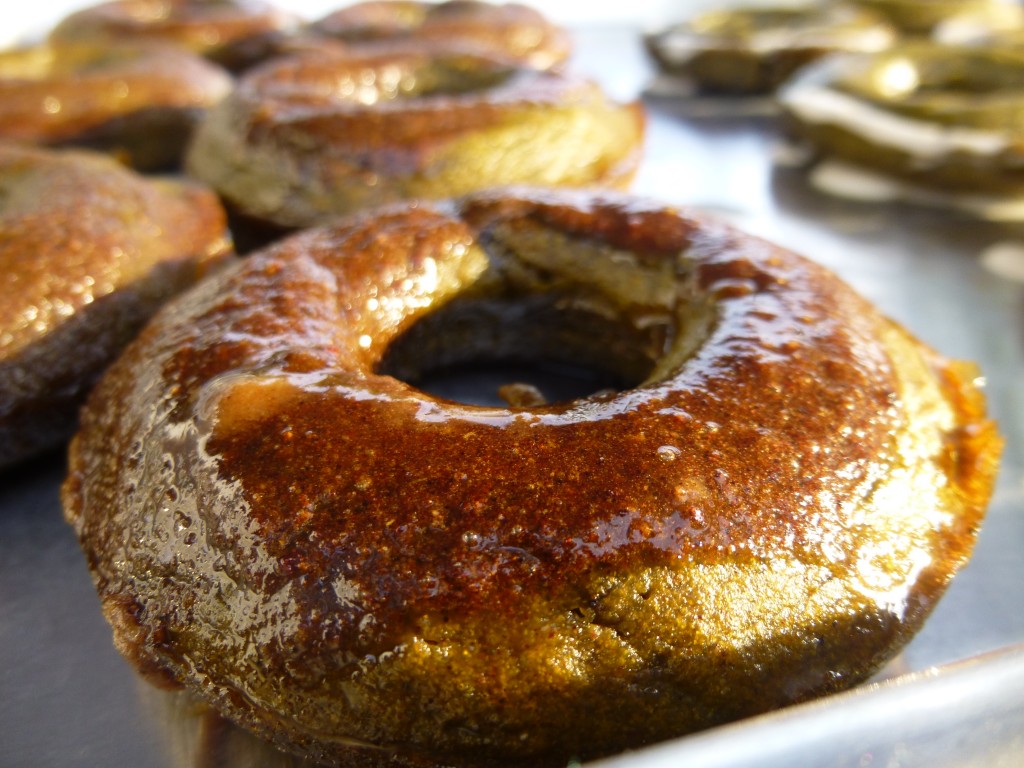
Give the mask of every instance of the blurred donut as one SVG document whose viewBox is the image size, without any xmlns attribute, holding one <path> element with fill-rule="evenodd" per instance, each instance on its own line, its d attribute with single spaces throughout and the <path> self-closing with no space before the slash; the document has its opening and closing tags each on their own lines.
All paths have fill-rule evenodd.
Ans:
<svg viewBox="0 0 1024 768">
<path fill-rule="evenodd" d="M 52 146 L 76 145 L 94 148 L 116 155 L 125 164 L 147 171 L 177 168 L 195 126 L 205 110 L 222 99 L 232 87 L 232 79 L 224 70 L 186 51 L 166 47 L 88 44 L 41 43 L 0 52 L 0 140 Z"/>
<path fill-rule="evenodd" d="M 709 10 L 698 14 L 687 21 L 645 36 L 646 48 L 661 70 L 668 75 L 685 79 L 698 92 L 740 95 L 768 94 L 772 92 L 802 66 L 827 54 L 839 51 L 876 51 L 887 47 L 896 39 L 893 29 L 875 15 L 844 4 L 812 4 L 805 6 L 757 7 Z"/>
<path fill-rule="evenodd" d="M 305 226 L 337 214 L 409 198 L 439 198 L 503 184 L 530 183 L 556 186 L 625 185 L 639 163 L 645 118 L 639 102 L 623 105 L 611 101 L 596 84 L 578 77 L 514 66 L 491 57 L 465 53 L 435 53 L 410 50 L 401 53 L 301 55 L 275 60 L 243 76 L 232 94 L 211 111 L 197 132 L 186 161 L 189 172 L 216 188 L 233 208 L 250 217 L 285 227 Z"/>
<path fill-rule="evenodd" d="M 0 144 L 0 333 L 0 467 L 9 465 L 57 445 L 74 431 L 77 409 L 93 382 L 164 299 L 185 287 L 229 251 L 223 210 L 212 192 L 184 182 L 146 180 L 101 154 L 62 152 Z"/>
<path fill-rule="evenodd" d="M 452 46 L 498 56 L 529 66 L 545 69 L 564 63 L 570 55 L 571 43 L 565 30 L 549 21 L 535 9 L 515 3 L 494 4 L 475 0 L 449 0 L 439 3 L 422 2 L 418 0 L 371 0 L 339 9 L 311 26 L 313 30 L 358 47 L 384 43 L 416 44 L 435 49 Z"/>
</svg>

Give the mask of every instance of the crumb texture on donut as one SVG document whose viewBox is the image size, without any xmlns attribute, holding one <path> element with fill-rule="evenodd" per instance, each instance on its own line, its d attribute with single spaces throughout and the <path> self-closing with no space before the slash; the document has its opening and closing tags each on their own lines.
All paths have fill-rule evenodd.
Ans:
<svg viewBox="0 0 1024 768">
<path fill-rule="evenodd" d="M 202 283 L 160 314 L 96 388 L 74 443 L 64 501 L 123 651 L 147 673 L 185 685 L 233 719 L 288 748 L 345 765 L 550 765 L 617 752 L 844 688 L 870 675 L 908 640 L 969 554 L 991 489 L 1000 444 L 970 370 L 923 347 L 825 270 L 788 252 L 699 216 L 609 194 L 523 191 L 385 208 L 293 236 Z M 564 402 L 506 407 L 469 406 L 428 395 L 408 381 L 431 366 L 528 355 L 611 368 L 630 386 Z"/>
<path fill-rule="evenodd" d="M 213 192 L 190 183 L 146 180 L 105 157 L 82 152 L 61 152 L 0 145 L 0 370 L 0 467 L 67 439 L 75 425 L 75 412 L 91 385 L 161 302 L 190 283 L 229 250 L 224 213 Z"/>
</svg>

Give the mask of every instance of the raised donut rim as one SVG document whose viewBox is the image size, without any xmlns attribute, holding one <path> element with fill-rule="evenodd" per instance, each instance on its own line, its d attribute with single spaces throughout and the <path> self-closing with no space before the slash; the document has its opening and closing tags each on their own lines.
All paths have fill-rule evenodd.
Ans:
<svg viewBox="0 0 1024 768">
<path fill-rule="evenodd" d="M 347 731 L 343 738 L 324 738 L 326 734 L 308 729 L 297 734 L 284 732 L 296 724 L 284 714 L 267 708 L 267 702 L 260 702 L 259 686 L 266 682 L 247 678 L 229 683 L 223 678 L 224 670 L 211 660 L 212 666 L 206 667 L 203 659 L 192 657 L 183 666 L 172 657 L 179 652 L 172 650 L 174 638 L 189 631 L 189 625 L 179 623 L 185 618 L 162 614 L 165 611 L 178 611 L 180 608 L 171 608 L 176 603 L 167 603 L 166 600 L 154 600 L 151 593 L 150 600 L 142 600 L 125 589 L 124 574 L 118 574 L 116 567 L 90 546 L 96 544 L 97 526 L 104 524 L 100 518 L 111 513 L 116 518 L 120 514 L 115 504 L 105 512 L 102 509 L 87 509 L 82 506 L 88 495 L 86 486 L 97 492 L 101 487 L 115 488 L 118 483 L 130 480 L 129 476 L 116 480 L 112 476 L 98 481 L 101 485 L 92 486 L 91 472 L 102 466 L 118 472 L 142 459 L 158 479 L 160 457 L 155 453 L 148 458 L 133 447 L 127 461 L 109 462 L 101 455 L 105 449 L 99 446 L 120 446 L 127 450 L 126 440 L 134 439 L 121 434 L 116 420 L 126 417 L 130 424 L 141 416 L 130 401 L 138 397 L 140 391 L 124 372 L 108 377 L 106 388 L 99 388 L 90 412 L 87 409 L 87 420 L 94 431 L 79 436 L 72 451 L 72 474 L 64 488 L 65 510 L 90 553 L 90 560 L 99 569 L 96 575 L 108 618 L 111 618 L 120 645 L 143 668 L 160 674 L 169 674 L 180 683 L 187 682 L 202 693 L 228 690 L 235 692 L 218 699 L 218 705 L 227 709 L 228 714 L 251 727 L 292 747 L 323 757 L 327 754 L 343 760 L 351 760 L 351 765 L 378 765 L 374 762 L 379 757 L 384 764 L 398 754 L 397 761 L 417 760 L 414 755 L 430 754 L 431 747 L 424 741 L 424 734 L 409 725 L 409 730 L 392 733 L 389 737 L 379 730 L 370 734 Z M 314 335 L 291 349 L 289 354 L 280 354 L 283 350 L 274 350 L 272 336 L 268 336 L 271 346 L 264 348 L 258 345 L 251 349 L 256 356 L 252 365 L 247 364 L 248 370 L 217 374 L 205 388 L 191 393 L 182 400 L 182 394 L 174 395 L 173 399 L 156 405 L 161 419 L 168 419 L 165 437 L 159 437 L 161 431 L 153 432 L 153 425 L 138 427 L 146 437 L 138 444 L 166 439 L 168 445 L 192 446 L 200 451 L 210 450 L 214 440 L 228 446 L 234 435 L 245 433 L 247 420 L 268 418 L 274 423 L 274 413 L 289 402 L 293 395 L 288 389 L 293 385 L 286 384 L 284 390 L 277 389 L 283 377 L 308 388 L 309 396 L 315 396 L 317 392 L 329 394 L 334 388 L 343 398 L 351 398 L 350 403 L 365 403 L 391 397 L 396 407 L 404 403 L 428 422 L 435 420 L 439 424 L 451 423 L 454 420 L 464 423 L 467 430 L 496 429 L 495 418 L 507 425 L 505 429 L 529 430 L 531 422 L 545 419 L 564 420 L 566 423 L 574 423 L 566 414 L 583 412 L 592 408 L 617 410 L 619 415 L 629 412 L 629 409 L 645 407 L 635 402 L 638 392 L 646 388 L 649 396 L 652 390 L 658 391 L 659 384 L 650 384 L 630 393 L 624 393 L 607 401 L 585 401 L 567 408 L 518 411 L 516 409 L 489 409 L 446 403 L 417 392 L 407 385 L 369 372 L 374 345 L 380 342 L 371 336 L 365 344 L 363 331 L 369 330 L 359 322 L 356 299 L 361 295 L 359 278 L 342 282 L 328 280 L 324 285 L 356 292 L 349 297 L 354 301 L 337 305 L 355 319 L 345 334 L 331 332 L 317 343 L 307 343 L 318 338 L 318 317 L 310 317 L 303 329 Z M 815 641 L 813 630 L 810 637 L 802 637 L 799 632 L 778 646 L 764 651 L 773 661 L 768 666 L 778 663 L 776 652 L 789 659 L 783 663 L 795 665 L 793 669 L 813 678 L 818 673 L 817 665 L 826 659 L 839 665 L 843 669 L 832 669 L 808 689 L 800 687 L 810 681 L 794 682 L 796 689 L 778 691 L 783 697 L 790 696 L 797 700 L 816 692 L 834 690 L 842 681 L 850 682 L 867 674 L 889 653 L 908 639 L 908 627 L 920 621 L 929 612 L 934 598 L 943 588 L 951 571 L 967 556 L 994 473 L 994 452 L 997 452 L 994 431 L 983 415 L 977 395 L 958 369 L 916 346 L 915 342 L 887 322 L 842 312 L 844 319 L 849 319 L 856 329 L 853 336 L 873 328 L 898 345 L 917 350 L 913 353 L 923 355 L 904 373 L 912 379 L 922 376 L 925 378 L 938 377 L 930 386 L 945 392 L 957 414 L 942 430 L 949 433 L 939 441 L 946 447 L 939 450 L 945 457 L 939 463 L 945 466 L 946 449 L 959 456 L 952 461 L 958 467 L 948 476 L 956 490 L 943 495 L 954 507 L 962 503 L 965 506 L 946 520 L 945 513 L 931 511 L 927 502 L 919 509 L 921 502 L 918 498 L 909 510 L 894 510 L 896 520 L 921 516 L 914 525 L 923 525 L 925 530 L 933 526 L 951 525 L 950 531 L 942 544 L 925 532 L 924 539 L 931 542 L 925 548 L 937 544 L 935 563 L 908 562 L 913 588 L 900 598 L 901 586 L 887 597 L 884 589 L 878 595 L 866 598 L 869 605 L 875 605 L 876 611 L 856 621 L 848 615 L 849 606 L 830 591 L 838 586 L 826 578 L 819 583 L 822 573 L 810 580 L 815 583 L 808 600 L 825 602 L 821 607 L 830 620 L 838 621 L 841 614 L 851 621 L 852 638 L 875 631 L 885 647 L 884 653 L 878 649 L 864 650 L 855 640 L 853 646 L 844 646 L 840 641 L 845 634 L 830 637 L 827 649 Z M 575 196 L 575 203 L 566 206 L 566 195 L 556 198 L 547 192 L 502 193 L 509 197 L 477 196 L 474 201 L 459 206 L 464 211 L 475 210 L 469 218 L 479 217 L 486 221 L 491 215 L 500 218 L 511 208 L 513 212 L 520 204 L 533 212 L 530 216 L 539 216 L 545 223 L 579 236 L 589 231 L 613 249 L 643 242 L 643 251 L 657 264 L 662 257 L 650 257 L 651 253 L 670 253 L 680 234 L 672 228 L 677 225 L 698 227 L 700 233 L 691 241 L 692 257 L 711 270 L 704 275 L 709 281 L 704 287 L 718 292 L 717 300 L 733 307 L 746 306 L 754 321 L 756 313 L 769 312 L 768 305 L 757 299 L 759 293 L 774 284 L 778 290 L 792 291 L 794 298 L 803 295 L 809 287 L 804 282 L 806 268 L 811 276 L 821 277 L 822 273 L 814 267 L 791 262 L 790 256 L 757 240 L 739 237 L 728 228 L 705 219 L 684 216 L 690 225 L 681 224 L 681 219 L 672 219 L 680 213 L 647 207 L 634 201 L 624 202 L 622 198 Z M 444 611 L 426 610 L 422 620 L 434 628 L 420 628 L 407 636 L 400 649 L 383 653 L 374 650 L 371 656 L 360 657 L 360 653 L 349 647 L 343 653 L 356 654 L 347 663 L 355 670 L 351 683 L 358 690 L 364 679 L 370 690 L 379 685 L 396 685 L 396 681 L 389 678 L 389 670 L 398 669 L 399 681 L 403 674 L 414 673 L 422 659 L 427 659 L 437 643 L 454 653 L 469 646 L 457 642 L 449 648 L 446 632 L 454 632 L 457 639 L 461 624 Z M 306 232 L 275 248 L 254 256 L 236 268 L 235 274 L 248 271 L 256 281 L 281 275 L 284 278 L 287 269 L 299 268 L 298 274 L 318 279 L 313 262 L 302 264 L 302 257 L 288 256 L 288 251 L 295 244 L 317 245 L 321 250 L 337 247 L 325 230 Z M 480 624 L 470 624 L 468 631 L 471 638 L 476 631 L 491 639 L 496 634 L 513 644 L 524 642 L 513 622 L 496 621 L 491 612 L 499 604 L 488 598 L 494 596 L 484 592 L 465 609 L 471 613 L 480 611 L 485 618 Z M 194 571 L 197 578 L 213 579 L 213 584 L 222 584 L 218 589 L 227 588 L 229 583 L 242 578 L 230 561 L 232 546 L 219 553 L 220 567 L 208 564 Z M 166 504 L 165 487 L 158 481 L 146 493 L 152 493 L 155 505 L 140 517 L 140 525 L 154 524 L 166 536 L 176 529 L 170 520 L 159 523 L 158 518 L 163 514 L 158 508 Z M 540 721 L 529 721 L 529 716 L 548 717 L 550 713 L 536 714 L 538 699 L 534 696 L 553 683 L 545 673 L 539 676 L 537 686 L 529 689 L 530 697 L 515 700 L 516 705 L 504 712 L 511 717 L 520 704 L 528 722 L 540 730 L 543 724 Z M 715 656 L 715 663 L 705 672 L 717 681 L 729 680 L 734 682 L 732 665 L 750 663 L 749 654 L 755 653 L 749 647 L 736 661 L 720 647 L 721 656 Z M 544 749 L 586 749 L 585 744 L 597 737 L 586 727 L 580 729 L 582 733 L 564 734 L 555 725 L 556 735 L 547 735 L 562 746 L 554 746 L 553 742 L 545 742 Z M 673 689 L 668 680 L 661 680 L 662 695 L 668 695 L 670 719 L 678 729 L 680 719 L 693 715 L 683 707 L 685 686 L 673 694 L 664 693 Z M 431 685 L 421 688 L 418 684 L 406 689 L 406 696 L 416 695 L 406 702 L 413 704 L 407 708 L 414 718 L 422 710 L 429 710 L 431 706 L 422 696 L 439 695 L 438 688 Z M 744 610 L 752 610 L 756 616 L 758 609 L 752 606 L 765 596 L 761 580 L 771 578 L 772 565 L 753 568 L 747 588 L 752 588 L 761 597 Z M 597 611 L 612 607 L 618 599 L 636 599 L 634 590 L 641 589 L 645 568 L 635 572 L 620 585 L 626 593 Z M 371 215 L 382 223 L 377 235 L 380 244 L 389 243 L 398 231 L 386 225 L 389 216 L 403 215 L 395 210 L 376 212 Z M 219 487 L 215 484 L 204 491 L 213 503 L 238 503 L 234 494 L 238 491 L 228 486 Z M 728 538 L 719 540 L 712 549 L 726 559 L 723 562 L 732 562 L 738 567 L 751 553 L 731 553 Z M 712 361 L 686 356 L 687 375 L 701 378 L 714 368 Z M 499 747 L 488 746 L 486 741 L 474 741 L 469 753 L 486 761 L 495 757 L 494 749 L 504 750 L 510 748 L 506 740 Z M 216 463 L 205 463 L 205 459 L 186 471 L 194 471 L 192 482 L 203 483 L 218 472 Z M 368 235 L 366 217 L 353 217 L 338 226 L 353 237 Z M 541 594 L 550 594 L 556 582 L 542 582 L 540 593 L 535 586 L 524 592 L 524 607 L 536 605 L 536 599 L 542 603 L 547 599 L 539 597 Z M 292 657 L 293 650 L 261 650 L 262 663 L 275 667 Z M 358 362 L 317 373 L 320 357 L 342 354 L 346 359 Z M 158 339 L 162 331 L 153 325 L 122 366 L 131 366 L 133 355 L 147 354 L 145 344 Z M 198 301 L 200 306 L 222 306 L 212 293 L 203 294 L 213 290 L 212 284 L 193 292 L 189 301 Z M 760 270 L 744 267 L 737 273 L 727 267 L 740 248 L 757 264 Z M 465 760 L 466 754 L 450 743 L 427 760 Z M 591 554 L 600 551 L 605 544 L 600 538 L 589 540 L 585 531 L 576 531 L 578 544 Z M 326 586 L 325 597 L 333 588 L 337 592 L 336 599 L 344 603 L 360 593 L 347 592 L 353 587 L 350 581 L 343 580 L 342 586 Z M 416 275 L 431 275 L 432 269 L 424 265 L 439 254 L 428 250 L 416 253 L 415 260 L 420 264 Z M 249 522 L 234 530 L 240 544 L 251 546 L 250 536 L 257 530 Z M 194 323 L 191 318 L 170 333 L 173 338 L 205 324 L 202 316 Z M 527 752 L 520 755 L 525 764 L 540 764 L 547 760 L 546 752 Z M 695 415 L 680 412 L 666 414 L 663 418 L 672 419 L 674 424 L 689 425 Z M 326 654 L 323 659 L 330 659 L 333 651 L 314 642 L 309 648 L 303 647 L 303 653 Z M 602 686 L 614 697 L 626 695 L 611 678 L 604 679 Z M 617 534 L 609 529 L 609 535 L 623 546 L 628 546 L 632 533 L 624 529 Z M 112 396 L 112 402 L 125 403 L 123 413 L 108 414 L 103 403 Z M 222 353 L 229 359 L 232 353 L 215 342 L 209 349 L 214 356 L 208 359 L 213 363 Z M 840 289 L 843 301 L 851 301 L 858 312 L 867 309 L 861 300 Z M 650 216 L 669 216 L 668 228 L 650 227 Z M 263 393 L 271 395 L 269 400 L 246 400 L 251 398 L 253 388 L 271 387 Z M 201 609 L 201 602 L 189 601 L 188 622 L 203 621 L 192 611 Z M 669 630 L 680 617 L 672 606 L 673 623 L 657 625 L 660 629 L 650 631 L 671 633 L 680 630 Z M 176 344 L 158 353 L 156 362 L 166 366 Z M 699 558 L 694 575 L 704 572 L 702 569 L 715 569 L 714 561 L 703 562 Z M 302 439 L 302 420 L 291 425 L 294 428 L 293 436 L 284 440 Z M 275 586 L 279 577 L 268 573 L 267 588 L 276 593 L 281 585 Z M 727 346 L 741 344 L 737 335 L 718 336 Z M 568 606 L 561 604 L 567 599 L 565 594 L 553 599 L 558 606 L 547 619 Z M 598 585 L 587 587 L 599 590 L 595 600 L 603 606 L 604 597 L 614 596 L 616 587 L 602 597 Z M 432 206 L 424 204 L 428 220 L 433 213 L 445 209 L 445 205 Z M 652 456 L 652 460 L 670 464 L 678 458 L 674 456 Z M 783 629 L 766 618 L 765 629 L 769 634 Z M 157 572 L 164 572 L 156 563 L 160 560 L 159 545 L 151 555 Z M 181 303 L 164 317 L 165 322 L 174 322 L 172 315 L 182 311 Z M 189 465 L 193 460 L 187 451 L 174 459 Z M 416 601 L 426 599 L 429 605 L 429 596 L 424 593 L 410 603 L 408 600 L 398 600 L 407 605 L 421 604 Z M 386 541 L 374 534 L 375 548 L 383 552 Z M 460 240 L 448 241 L 447 254 L 458 250 Z M 289 685 L 272 673 L 269 679 L 271 685 Z M 595 637 L 617 636 L 626 629 L 610 629 L 611 635 L 598 633 Z M 123 546 L 125 539 L 115 531 L 114 546 Z M 671 556 L 666 561 L 657 561 L 674 573 Z M 465 555 L 476 544 L 462 539 L 468 549 L 457 551 Z M 551 758 L 553 765 L 569 756 L 561 753 Z M 230 614 L 237 622 L 244 618 L 242 612 L 232 611 Z M 230 419 L 230 426 L 212 427 L 222 419 Z M 317 707 L 324 705 L 319 701 L 311 704 L 308 711 L 316 713 Z M 742 326 L 727 325 L 730 333 L 739 333 Z M 610 418 L 605 424 L 612 425 L 618 416 L 612 413 L 605 414 Z M 270 376 L 266 381 L 251 380 L 251 375 Z M 208 431 L 211 427 L 222 430 L 219 438 Z M 425 294 L 414 291 L 407 295 L 413 300 Z M 604 222 L 599 232 L 592 229 L 595 221 Z M 188 594 L 191 594 L 188 578 L 181 583 Z M 223 305 L 230 310 L 230 305 L 242 306 L 234 299 Z M 922 492 L 931 487 L 931 479 L 921 485 Z M 204 512 L 201 516 L 206 521 L 203 525 L 214 525 Z M 144 492 L 136 483 L 131 483 L 132 491 Z M 386 429 L 381 434 L 397 436 L 399 433 Z M 315 695 L 317 689 L 306 689 L 304 695 Z M 186 369 L 182 371 L 186 375 L 180 382 L 186 383 L 190 375 Z M 406 279 L 400 272 L 392 278 L 399 281 Z M 903 613 L 902 619 L 893 624 L 895 614 Z M 815 548 L 813 536 L 804 545 Z M 830 567 L 839 568 L 839 560 L 832 560 Z M 784 443 L 777 445 L 778 452 L 785 453 Z M 839 298 L 832 292 L 832 285 L 827 292 L 830 298 Z M 370 247 L 367 252 L 380 256 L 380 252 Z M 562 693 L 555 694 L 553 688 L 547 692 L 557 699 Z M 729 428 L 728 424 L 719 424 L 714 430 Z M 355 265 L 353 277 L 363 274 Z M 222 453 L 217 461 L 231 461 Z M 485 542 L 488 534 L 481 530 L 478 532 Z M 271 292 L 283 301 L 286 294 Z M 799 571 L 804 566 L 779 566 L 784 569 L 794 567 Z M 352 621 L 361 626 L 364 623 L 356 616 Z M 661 730 L 656 737 L 663 738 L 669 734 Z M 799 313 L 790 318 L 799 325 Z M 187 415 L 193 410 L 198 421 L 192 422 L 192 416 Z M 306 403 L 306 395 L 299 396 L 299 403 Z M 365 742 L 379 740 L 375 748 Z M 596 748 L 599 752 L 609 749 L 608 745 Z M 188 484 L 170 487 L 189 489 Z M 740 712 L 730 710 L 730 716 L 738 716 Z M 593 444 L 587 444 L 587 451 L 593 452 Z M 684 452 L 690 449 L 682 444 L 680 451 Z M 750 282 L 752 279 L 758 287 L 753 290 Z M 642 622 L 633 631 L 641 632 Z M 387 294 L 377 294 L 381 302 Z M 641 697 L 647 707 L 652 702 Z M 130 428 L 128 434 L 141 434 Z M 850 668 L 850 657 L 857 657 Z M 873 353 L 862 350 L 870 359 Z M 894 598 L 897 602 L 890 605 L 887 601 Z M 133 559 L 125 555 L 125 564 Z M 900 626 L 900 621 L 906 620 L 907 626 Z M 88 454 L 99 449 L 100 455 Z M 515 568 L 510 560 L 510 574 Z M 145 383 L 139 384 L 140 389 L 148 387 Z M 459 677 L 460 685 L 468 681 Z M 199 519 L 193 520 L 193 525 L 199 525 Z M 864 554 L 872 556 L 869 547 Z M 650 733 L 640 741 L 652 738 Z M 249 406 L 257 406 L 257 410 L 251 411 Z M 909 472 L 909 465 L 900 468 Z M 676 584 L 685 593 L 683 584 Z M 199 678 L 189 679 L 196 672 Z M 422 407 L 427 406 L 429 411 L 424 413 Z M 218 570 L 226 575 L 217 577 Z M 739 637 L 750 629 L 741 630 Z M 423 207 L 413 207 L 422 213 Z M 306 471 L 316 471 L 311 465 Z M 532 471 L 530 477 L 540 477 Z M 644 642 L 656 642 L 656 637 Z M 158 342 L 164 346 L 168 339 Z M 927 415 L 926 422 L 935 417 Z M 803 597 L 794 598 L 798 604 Z M 570 589 L 570 603 L 574 598 Z M 642 540 L 647 534 L 638 534 Z M 234 403 L 229 404 L 231 398 L 236 398 Z M 321 532 L 330 539 L 326 530 Z M 756 547 L 753 540 L 747 543 Z M 670 407 L 671 403 L 666 401 L 664 405 Z M 213 535 L 212 530 L 203 535 Z M 451 553 L 439 556 L 443 559 Z M 388 260 L 389 270 L 393 264 Z M 534 556 L 545 557 L 536 552 Z M 683 622 L 692 620 L 692 615 Z M 473 246 L 463 243 L 469 249 Z M 781 550 L 774 551 L 781 556 Z M 682 696 L 682 699 L 675 699 L 675 696 Z"/>
</svg>

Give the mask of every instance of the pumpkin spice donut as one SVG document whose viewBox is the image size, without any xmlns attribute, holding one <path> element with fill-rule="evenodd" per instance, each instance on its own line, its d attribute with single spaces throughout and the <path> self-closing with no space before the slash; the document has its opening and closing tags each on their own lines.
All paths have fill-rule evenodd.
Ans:
<svg viewBox="0 0 1024 768">
<path fill-rule="evenodd" d="M 278 38 L 292 33 L 299 25 L 299 18 L 260 0 L 110 0 L 76 11 L 59 22 L 50 33 L 50 40 L 59 43 L 88 43 L 97 45 L 154 42 L 179 46 L 211 59 L 233 70 L 242 69 L 262 57 L 268 45 L 272 45 Z"/>
<path fill-rule="evenodd" d="M 829 54 L 844 51 L 879 51 L 891 45 L 896 37 L 894 29 L 880 17 L 844 2 L 824 5 L 720 8 L 702 12 L 685 21 L 647 35 L 644 40 L 647 51 L 663 73 L 684 83 L 701 93 L 751 96 L 770 94 L 802 67 Z"/>
<path fill-rule="evenodd" d="M 488 56 L 452 51 L 442 53 L 408 50 L 382 53 L 296 55 L 270 62 L 243 75 L 233 93 L 210 112 L 196 133 L 185 162 L 189 172 L 217 189 L 235 211 L 250 219 L 286 228 L 307 226 L 339 214 L 409 198 L 440 198 L 509 183 L 559 186 L 626 185 L 638 166 L 644 127 L 642 105 L 613 103 L 594 82 L 565 74 L 519 67 Z"/>
<path fill-rule="evenodd" d="M 840 689 L 865 678 L 898 651 L 920 625 L 970 551 L 991 489 L 1000 446 L 969 365 L 949 361 L 920 344 L 822 267 L 710 219 L 610 193 L 519 190 L 364 212 L 280 241 L 182 295 L 151 324 L 93 392 L 73 447 L 63 503 L 88 558 L 118 649 L 153 680 L 185 686 L 231 718 L 284 747 L 339 766 L 556 766 L 657 741 Z M 613 370 L 625 387 L 567 401 L 500 407 L 469 405 L 433 396 L 409 382 L 437 367 L 493 359 L 562 361 Z"/>
<path fill-rule="evenodd" d="M 957 210 L 986 218 L 1014 220 L 1024 219 L 1024 129 L 1020 117 L 1024 110 L 1024 54 L 1021 49 L 995 40 L 986 45 L 950 45 L 916 41 L 905 42 L 882 53 L 833 57 L 810 66 L 780 90 L 779 99 L 789 136 L 811 153 L 811 178 L 821 187 L 842 195 L 860 196 L 862 188 L 884 199 L 894 198 L 924 205 Z"/>
<path fill-rule="evenodd" d="M 565 63 L 571 52 L 571 42 L 567 32 L 547 19 L 535 9 L 515 3 L 494 4 L 475 0 L 449 0 L 439 3 L 422 2 L 418 0 L 369 0 L 337 10 L 311 26 L 312 31 L 340 40 L 356 47 L 384 43 L 416 44 L 436 49 L 453 45 L 474 47 L 480 52 L 490 52 L 532 67 L 547 69 Z"/>
<path fill-rule="evenodd" d="M 205 110 L 222 99 L 232 87 L 232 78 L 222 69 L 188 52 L 166 47 L 145 46 L 41 43 L 0 52 L 0 140 L 52 146 L 85 146 L 117 155 L 123 162 L 140 170 L 152 171 L 176 168 L 197 122 Z"/>
<path fill-rule="evenodd" d="M 214 194 L 191 183 L 146 180 L 104 156 L 85 152 L 59 151 L 0 145 L 0 338 L 0 467 L 55 446 L 74 431 L 76 411 L 90 386 L 161 302 L 195 280 L 201 272 L 228 252 L 224 214 Z"/>
</svg>

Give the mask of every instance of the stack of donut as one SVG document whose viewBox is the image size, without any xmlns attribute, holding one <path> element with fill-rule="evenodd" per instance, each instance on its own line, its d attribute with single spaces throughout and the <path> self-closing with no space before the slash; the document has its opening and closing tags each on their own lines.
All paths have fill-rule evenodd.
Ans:
<svg viewBox="0 0 1024 768">
<path fill-rule="evenodd" d="M 969 367 L 926 348 L 822 267 L 700 215 L 633 198 L 622 192 L 638 164 L 644 125 L 640 105 L 613 103 L 596 85 L 564 72 L 566 34 L 529 9 L 456 0 L 438 5 L 365 2 L 304 26 L 261 5 L 228 0 L 116 0 L 71 16 L 8 79 L 39 107 L 0 153 L 0 220 L 12 294 L 26 295 L 7 315 L 0 383 L 33 390 L 46 372 L 69 404 L 91 389 L 70 449 L 63 508 L 83 547 L 117 647 L 140 672 L 160 684 L 183 687 L 231 720 L 290 751 L 341 766 L 550 766 L 612 754 L 840 689 L 868 677 L 908 641 L 969 555 L 990 493 L 1001 444 Z M 55 145 L 97 145 L 91 132 L 47 131 L 70 99 L 51 82 L 70 46 L 109 46 L 189 56 L 229 85 L 209 102 L 188 107 L 200 118 L 174 161 L 193 181 L 147 178 L 107 157 Z M 428 394 L 415 383 L 439 368 L 490 361 L 581 366 L 606 372 L 619 387 L 553 403 L 514 383 L 506 406 L 472 406 Z M 275 241 L 239 259 L 225 247 L 225 209 L 274 233 Z M 55 367 L 66 344 L 87 347 L 117 337 L 102 377 Z M 12 421 L 9 443 L 33 432 L 43 400 L 36 397 Z M 121 139 L 106 146 L 125 163 L 137 157 Z M 122 102 L 114 86 L 97 103 Z"/>
</svg>

